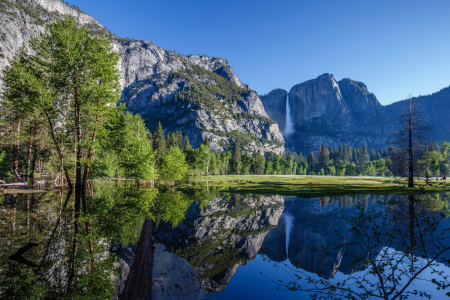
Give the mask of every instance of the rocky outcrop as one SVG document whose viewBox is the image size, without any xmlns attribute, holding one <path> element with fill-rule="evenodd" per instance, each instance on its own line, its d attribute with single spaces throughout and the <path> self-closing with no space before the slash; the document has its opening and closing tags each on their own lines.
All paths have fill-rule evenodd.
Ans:
<svg viewBox="0 0 450 300">
<path fill-rule="evenodd" d="M 84 13 L 78 7 L 74 6 L 70 6 L 65 2 L 61 0 L 26 0 L 30 3 L 35 3 L 50 12 L 55 13 L 62 15 L 68 14 L 76 18 L 79 23 L 83 25 L 90 24 L 95 24 L 101 26 L 99 22 L 91 16 Z"/>
<path fill-rule="evenodd" d="M 262 103 L 270 118 L 278 123 L 279 127 L 282 132 L 285 130 L 286 114 L 286 105 L 287 91 L 280 89 L 276 89 L 265 95 L 261 97 Z"/>
<path fill-rule="evenodd" d="M 98 21 L 89 15 L 85 14 L 75 7 L 71 7 L 60 0 L 4 0 L 0 4 L 0 78 L 3 73 L 4 68 L 9 65 L 8 59 L 12 59 L 15 54 L 22 46 L 28 47 L 29 40 L 35 38 L 37 34 L 42 34 L 45 30 L 45 24 L 51 22 L 56 18 L 62 18 L 64 14 L 74 16 L 82 25 L 93 25 L 97 27 L 102 27 Z"/>
<path fill-rule="evenodd" d="M 28 41 L 46 30 L 44 25 L 66 14 L 74 16 L 80 24 L 87 25 L 93 33 L 103 33 L 111 39 L 114 48 L 120 55 L 118 67 L 122 74 L 120 81 L 122 89 L 122 102 L 127 104 L 129 111 L 141 114 L 150 129 L 154 129 L 159 122 L 163 122 L 167 134 L 179 130 L 189 138 L 192 146 L 196 147 L 200 145 L 205 137 L 209 139 L 211 147 L 215 152 L 229 149 L 238 141 L 246 151 L 256 151 L 284 153 L 284 140 L 275 121 L 270 120 L 258 95 L 247 86 L 241 82 L 225 59 L 200 55 L 182 55 L 166 50 L 147 41 L 136 41 L 117 38 L 93 18 L 74 6 L 70 6 L 59 0 L 11 0 L 0 3 L 0 77 L 4 68 L 9 64 L 7 59 L 11 59 L 22 45 L 28 46 Z M 173 99 L 183 91 L 188 91 L 200 85 L 209 89 L 194 99 L 189 95 L 184 98 L 185 105 L 179 105 Z M 210 105 L 209 98 L 217 100 L 216 105 Z"/>
<path fill-rule="evenodd" d="M 129 111 L 141 114 L 152 131 L 160 121 L 167 132 L 180 131 L 187 135 L 192 146 L 197 147 L 202 143 L 205 137 L 209 139 L 211 149 L 217 152 L 230 149 L 237 140 L 248 151 L 256 151 L 284 153 L 284 139 L 276 123 L 270 120 L 258 95 L 253 91 L 247 89 L 237 78 L 229 67 L 228 62 L 222 59 L 196 56 L 192 55 L 187 57 L 176 54 L 157 47 L 148 42 L 134 42 L 129 44 L 132 54 L 128 54 L 129 50 L 119 49 L 124 76 L 122 82 L 125 87 L 122 94 L 122 100 L 126 105 Z M 225 77 L 218 75 L 228 69 L 228 76 L 232 81 L 221 82 Z"/>
</svg>

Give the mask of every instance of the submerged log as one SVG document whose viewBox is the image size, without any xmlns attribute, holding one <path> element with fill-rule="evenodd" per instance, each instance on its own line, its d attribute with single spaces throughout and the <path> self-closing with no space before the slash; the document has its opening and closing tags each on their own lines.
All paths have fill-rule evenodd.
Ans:
<svg viewBox="0 0 450 300">
<path fill-rule="evenodd" d="M 130 271 L 127 278 L 123 292 L 120 298 L 122 300 L 148 300 L 152 299 L 152 281 L 153 259 L 152 234 L 152 223 L 149 217 L 146 217 L 139 239 L 136 251 Z"/>
</svg>

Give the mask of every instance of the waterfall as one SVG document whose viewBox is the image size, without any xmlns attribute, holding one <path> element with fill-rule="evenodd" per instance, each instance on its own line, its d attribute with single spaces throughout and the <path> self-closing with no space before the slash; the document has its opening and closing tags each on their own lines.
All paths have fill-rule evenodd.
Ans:
<svg viewBox="0 0 450 300">
<path fill-rule="evenodd" d="M 293 134 L 294 132 L 294 125 L 291 116 L 289 98 L 289 92 L 287 93 L 286 104 L 286 113 L 285 128 L 284 132 L 285 136 L 289 136 Z"/>
<path fill-rule="evenodd" d="M 288 251 L 290 240 L 290 235 L 292 230 L 293 222 L 294 219 L 292 215 L 288 214 L 284 214 L 285 227 L 286 243 L 286 254 L 288 257 Z"/>
</svg>

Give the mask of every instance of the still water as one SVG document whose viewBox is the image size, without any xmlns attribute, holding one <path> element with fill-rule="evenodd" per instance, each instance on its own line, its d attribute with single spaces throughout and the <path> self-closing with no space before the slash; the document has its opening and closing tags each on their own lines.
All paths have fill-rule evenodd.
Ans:
<svg viewBox="0 0 450 300">
<path fill-rule="evenodd" d="M 343 248 L 335 248 L 345 240 L 355 240 L 354 222 L 368 211 L 382 216 L 386 211 L 400 213 L 402 196 L 394 195 L 354 195 L 305 198 L 270 195 L 231 194 L 214 188 L 198 187 L 184 190 L 154 189 L 136 189 L 125 184 L 104 183 L 89 187 L 85 200 L 77 207 L 73 195 L 58 192 L 32 195 L 5 195 L 0 210 L 0 299 L 118 299 L 131 266 L 137 242 L 145 216 L 150 216 L 154 222 L 153 231 L 154 242 L 153 299 L 310 299 L 310 291 L 286 291 L 292 282 L 301 282 L 296 275 L 301 274 L 315 280 L 325 280 L 332 284 L 352 277 L 367 278 L 370 282 L 377 279 L 371 275 L 367 275 L 368 261 L 355 261 L 355 255 L 362 255 L 354 244 Z M 424 247 L 415 249 L 413 266 L 423 266 L 439 249 L 450 244 L 445 241 L 437 246 L 435 236 L 447 236 L 445 229 L 450 228 L 449 218 L 440 217 L 440 212 L 448 210 L 449 194 L 423 194 L 417 211 L 420 216 L 431 216 L 440 220 L 433 236 Z M 372 257 L 398 258 L 408 240 L 401 242 L 409 231 L 399 231 L 399 236 L 371 239 L 367 245 Z M 447 263 L 438 263 L 432 268 L 427 268 L 407 291 L 420 290 L 431 294 L 433 299 L 440 299 L 449 290 L 436 290 L 437 285 L 421 279 L 438 278 L 433 270 L 450 274 Z M 394 227 L 380 219 L 371 219 L 371 228 L 382 228 L 382 232 Z M 118 253 L 109 252 L 110 247 L 118 243 L 123 246 Z M 24 246 L 28 248 L 21 257 L 10 257 Z M 397 228 L 402 228 L 402 222 L 406 222 L 400 214 Z M 399 281 L 404 283 L 407 278 L 405 274 Z M 412 294 L 411 299 L 421 298 Z"/>
</svg>

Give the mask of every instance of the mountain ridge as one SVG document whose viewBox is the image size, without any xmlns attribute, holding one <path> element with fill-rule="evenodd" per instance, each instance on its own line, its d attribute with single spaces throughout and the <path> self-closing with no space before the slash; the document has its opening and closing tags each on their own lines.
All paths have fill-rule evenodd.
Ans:
<svg viewBox="0 0 450 300">
<path fill-rule="evenodd" d="M 317 152 L 320 145 L 324 144 L 330 147 L 336 147 L 340 144 L 345 143 L 354 147 L 361 147 L 364 141 L 369 148 L 381 149 L 389 145 L 393 134 L 397 129 L 396 118 L 405 100 L 401 100 L 388 105 L 382 105 L 374 94 L 370 92 L 364 83 L 347 78 L 337 81 L 332 74 L 326 73 L 315 78 L 293 86 L 289 92 L 289 102 L 295 129 L 295 134 L 285 137 L 287 148 L 292 151 L 306 153 L 311 151 Z M 421 106 L 425 116 L 435 129 L 430 135 L 430 138 L 441 142 L 449 137 L 450 126 L 445 123 L 446 117 L 450 112 L 450 86 L 430 95 L 415 97 Z M 282 124 L 281 128 L 283 132 L 286 114 L 282 114 L 286 106 L 286 96 L 282 97 L 288 91 L 276 89 L 261 97 L 263 104 L 268 107 L 269 117 Z"/>
<path fill-rule="evenodd" d="M 66 13 L 76 18 L 80 24 L 87 25 L 93 33 L 104 34 L 111 40 L 113 47 L 120 55 L 118 67 L 122 74 L 120 81 L 122 91 L 121 102 L 127 104 L 128 111 L 141 114 L 149 128 L 154 128 L 158 122 L 165 122 L 175 111 L 177 116 L 188 115 L 190 119 L 182 125 L 177 122 L 166 122 L 165 132 L 169 133 L 180 130 L 189 138 L 192 146 L 198 147 L 205 138 L 209 139 L 211 148 L 215 151 L 230 150 L 237 141 L 244 150 L 251 151 L 274 152 L 280 154 L 284 154 L 284 141 L 277 124 L 269 119 L 257 93 L 241 82 L 225 59 L 200 55 L 182 55 L 157 46 L 151 42 L 118 38 L 95 19 L 84 13 L 78 8 L 59 0 L 0 0 L 0 23 L 2 27 L 0 34 L 0 77 L 4 68 L 9 64 L 7 59 L 11 59 L 23 44 L 27 47 L 28 41 L 45 32 L 45 25 Z M 188 95 L 182 99 L 186 105 L 181 106 L 173 101 L 180 92 L 190 93 L 193 88 L 201 86 L 207 101 L 215 99 L 221 114 L 198 99 L 194 99 Z M 198 70 L 197 67 L 205 69 L 195 74 L 187 70 Z M 183 78 L 175 74 L 180 72 L 187 72 Z M 172 84 L 174 76 L 178 76 L 176 84 Z M 230 94 L 230 89 L 236 93 Z M 220 78 L 227 80 L 223 83 Z"/>
</svg>

